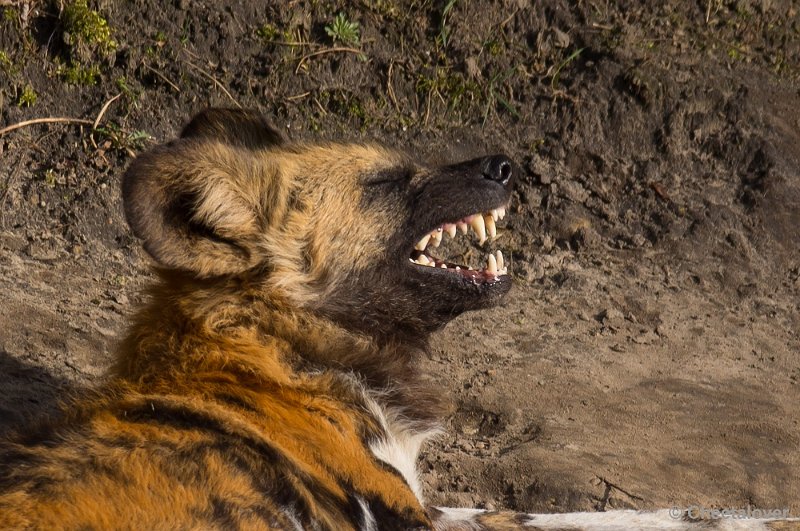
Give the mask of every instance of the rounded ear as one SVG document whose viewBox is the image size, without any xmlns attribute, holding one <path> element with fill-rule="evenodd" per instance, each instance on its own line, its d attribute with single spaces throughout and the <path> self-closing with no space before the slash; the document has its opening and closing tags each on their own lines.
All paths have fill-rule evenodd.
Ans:
<svg viewBox="0 0 800 531">
<path fill-rule="evenodd" d="M 180 138 L 210 138 L 234 146 L 255 149 L 284 144 L 284 139 L 280 132 L 262 115 L 254 111 L 236 109 L 210 108 L 196 115 L 184 128 L 181 133 Z"/>
<path fill-rule="evenodd" d="M 238 111 L 209 110 L 196 117 L 184 131 L 184 137 L 137 157 L 123 176 L 122 189 L 124 208 L 127 220 L 136 235 L 144 241 L 145 250 L 164 267 L 190 272 L 199 277 L 208 277 L 241 273 L 261 263 L 258 243 L 263 221 L 259 219 L 262 186 L 279 184 L 256 182 L 260 179 L 278 178 L 277 172 L 267 175 L 267 167 L 252 150 L 282 141 L 277 133 L 255 114 Z"/>
</svg>

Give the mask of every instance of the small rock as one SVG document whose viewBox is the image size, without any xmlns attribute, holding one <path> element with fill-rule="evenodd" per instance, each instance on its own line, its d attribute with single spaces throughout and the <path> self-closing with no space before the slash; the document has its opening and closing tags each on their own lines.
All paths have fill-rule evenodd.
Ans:
<svg viewBox="0 0 800 531">
<path fill-rule="evenodd" d="M 479 79 L 482 74 L 478 62 L 478 58 L 475 56 L 470 56 L 465 61 L 465 70 L 468 78 L 473 79 Z"/>
<path fill-rule="evenodd" d="M 624 316 L 621 311 L 615 308 L 610 307 L 602 310 L 598 315 L 597 319 L 603 323 L 610 322 L 620 322 L 624 320 Z"/>
<path fill-rule="evenodd" d="M 570 37 L 566 33 L 562 31 L 557 28 L 553 28 L 554 43 L 557 48 L 567 48 L 570 44 Z"/>
</svg>

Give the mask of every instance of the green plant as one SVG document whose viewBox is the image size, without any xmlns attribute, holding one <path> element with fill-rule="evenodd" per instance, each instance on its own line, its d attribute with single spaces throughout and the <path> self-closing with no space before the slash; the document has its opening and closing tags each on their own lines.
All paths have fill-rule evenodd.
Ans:
<svg viewBox="0 0 800 531">
<path fill-rule="evenodd" d="M 127 111 L 130 111 L 131 108 L 138 108 L 138 102 L 141 95 L 141 91 L 135 88 L 130 86 L 126 77 L 122 76 L 117 78 L 115 81 L 116 86 L 122 95 Z"/>
<path fill-rule="evenodd" d="M 417 77 L 416 89 L 418 93 L 427 95 L 432 94 L 438 95 L 446 101 L 449 108 L 452 109 L 458 107 L 465 100 L 471 101 L 476 99 L 480 91 L 478 86 L 473 82 L 464 79 L 463 75 L 450 69 L 442 67 L 437 67 L 431 76 L 422 74 Z"/>
<path fill-rule="evenodd" d="M 46 170 L 43 175 L 46 185 L 51 188 L 55 187 L 57 183 L 57 175 L 54 169 L 50 168 Z"/>
<path fill-rule="evenodd" d="M 438 38 L 442 46 L 446 48 L 450 33 L 450 29 L 447 25 L 447 18 L 450 12 L 453 8 L 457 0 L 448 0 L 444 6 L 442 11 L 440 27 L 440 32 Z"/>
<path fill-rule="evenodd" d="M 58 66 L 57 73 L 68 83 L 76 85 L 91 86 L 97 83 L 100 74 L 99 67 L 95 65 L 88 66 L 84 66 L 78 63 L 74 63 L 69 65 L 62 64 Z"/>
<path fill-rule="evenodd" d="M 18 17 L 18 11 L 11 7 L 3 7 L 3 20 L 6 22 L 15 22 Z"/>
<path fill-rule="evenodd" d="M 114 123 L 110 123 L 106 126 L 100 127 L 94 130 L 101 138 L 107 140 L 110 144 L 110 148 L 125 152 L 131 156 L 135 156 L 135 151 L 143 148 L 153 137 L 146 132 L 141 130 L 129 132 L 123 129 L 118 125 Z"/>
<path fill-rule="evenodd" d="M 13 64 L 10 58 L 6 52 L 4 51 L 0 51 L 0 66 L 3 70 L 7 70 L 11 68 Z"/>
<path fill-rule="evenodd" d="M 511 77 L 517 69 L 513 67 L 504 72 L 495 74 L 489 81 L 486 93 L 487 99 L 484 115 L 483 124 L 485 124 L 488 118 L 490 108 L 497 102 L 516 118 L 520 120 L 521 116 L 513 105 L 499 93 L 496 88 L 501 85 Z"/>
<path fill-rule="evenodd" d="M 551 89 L 555 91 L 559 81 L 559 76 L 562 69 L 573 61 L 585 50 L 585 48 L 581 48 L 574 51 L 565 59 L 559 64 L 557 66 L 553 72 L 551 80 Z"/>
<path fill-rule="evenodd" d="M 340 12 L 335 18 L 332 24 L 324 28 L 326 33 L 332 38 L 334 42 L 338 41 L 345 45 L 354 46 L 358 45 L 360 40 L 360 32 L 358 23 L 348 20 L 345 14 Z"/>
<path fill-rule="evenodd" d="M 278 29 L 274 25 L 267 23 L 258 28 L 255 33 L 258 37 L 267 42 L 274 41 L 280 34 Z"/>
<path fill-rule="evenodd" d="M 113 52 L 117 46 L 116 42 L 111 38 L 111 30 L 106 19 L 97 12 L 88 8 L 87 0 L 75 0 L 64 8 L 62 19 L 64 29 L 75 42 L 69 43 L 73 46 L 86 46 L 104 54 Z"/>
<path fill-rule="evenodd" d="M 93 85 L 97 83 L 100 75 L 99 61 L 110 56 L 117 49 L 117 43 L 112 38 L 112 32 L 106 19 L 97 12 L 89 8 L 86 0 L 74 0 L 65 6 L 60 17 L 64 32 L 63 36 L 69 52 L 66 62 L 58 65 L 57 72 L 67 83 L 78 85 Z"/>
<path fill-rule="evenodd" d="M 497 40 L 492 39 L 485 43 L 484 48 L 488 51 L 490 55 L 495 56 L 499 55 L 502 52 L 503 48 L 502 44 Z"/>
<path fill-rule="evenodd" d="M 38 97 L 36 93 L 30 84 L 27 84 L 22 90 L 19 96 L 17 103 L 18 107 L 29 107 L 33 106 L 36 102 Z"/>
</svg>

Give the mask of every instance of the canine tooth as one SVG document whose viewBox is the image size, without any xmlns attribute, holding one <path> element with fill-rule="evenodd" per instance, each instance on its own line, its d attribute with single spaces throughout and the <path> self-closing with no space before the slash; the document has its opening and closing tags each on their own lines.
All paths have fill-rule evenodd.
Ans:
<svg viewBox="0 0 800 531">
<path fill-rule="evenodd" d="M 505 265 L 503 256 L 501 251 L 499 250 L 497 251 L 496 252 L 496 257 L 497 265 L 499 270 L 503 270 L 505 269 Z"/>
<path fill-rule="evenodd" d="M 485 225 L 487 232 L 488 236 L 493 240 L 496 236 L 496 230 L 495 219 L 490 215 L 486 215 L 484 219 L 485 219 Z"/>
<path fill-rule="evenodd" d="M 430 234 L 429 234 L 425 236 L 415 245 L 415 249 L 420 251 L 424 251 L 426 247 L 431 236 Z"/>
<path fill-rule="evenodd" d="M 436 267 L 435 264 L 435 260 L 432 260 L 426 264 L 427 266 L 432 267 Z"/>
<path fill-rule="evenodd" d="M 501 220 L 505 217 L 506 213 L 506 209 L 503 207 L 501 207 L 497 209 L 499 219 Z"/>
<path fill-rule="evenodd" d="M 486 235 L 485 224 L 484 219 L 482 215 L 475 215 L 470 224 L 473 229 L 479 238 L 480 244 L 483 244 L 486 240 Z"/>
<path fill-rule="evenodd" d="M 490 254 L 487 261 L 487 272 L 492 273 L 496 274 L 497 272 L 497 262 L 494 255 Z"/>
<path fill-rule="evenodd" d="M 430 235 L 431 239 L 431 244 L 434 248 L 439 247 L 439 246 L 442 240 L 442 236 L 443 234 L 440 227 L 436 232 L 434 232 Z"/>
<path fill-rule="evenodd" d="M 490 212 L 490 214 L 494 221 L 496 222 L 499 218 L 498 210 L 496 209 L 491 209 Z"/>
<path fill-rule="evenodd" d="M 428 265 L 430 261 L 429 261 L 428 257 L 424 254 L 422 254 L 417 258 L 417 263 L 423 265 Z"/>
<path fill-rule="evenodd" d="M 455 224 L 445 224 L 444 227 L 445 232 L 449 235 L 451 239 L 455 238 L 457 229 Z"/>
<path fill-rule="evenodd" d="M 459 229 L 462 234 L 466 235 L 468 232 L 469 227 L 468 226 L 465 222 L 461 221 L 460 221 L 456 223 L 457 228 Z"/>
</svg>

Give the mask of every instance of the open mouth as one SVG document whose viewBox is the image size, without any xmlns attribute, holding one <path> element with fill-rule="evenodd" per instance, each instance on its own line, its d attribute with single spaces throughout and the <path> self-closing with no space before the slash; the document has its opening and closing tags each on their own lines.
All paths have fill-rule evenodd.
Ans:
<svg viewBox="0 0 800 531">
<path fill-rule="evenodd" d="M 476 235 L 481 246 L 488 240 L 492 240 L 497 236 L 496 223 L 504 218 L 506 213 L 505 207 L 498 207 L 483 213 L 472 214 L 453 222 L 446 222 L 423 236 L 416 244 L 409 257 L 409 261 L 417 265 L 435 270 L 462 276 L 465 280 L 469 280 L 475 283 L 490 283 L 495 282 L 502 276 L 507 275 L 507 265 L 501 250 L 491 253 L 487 256 L 485 267 L 478 269 L 437 258 L 431 254 L 430 248 L 438 248 L 446 235 L 451 239 L 456 238 L 459 234 L 467 236 L 471 229 Z"/>
</svg>

